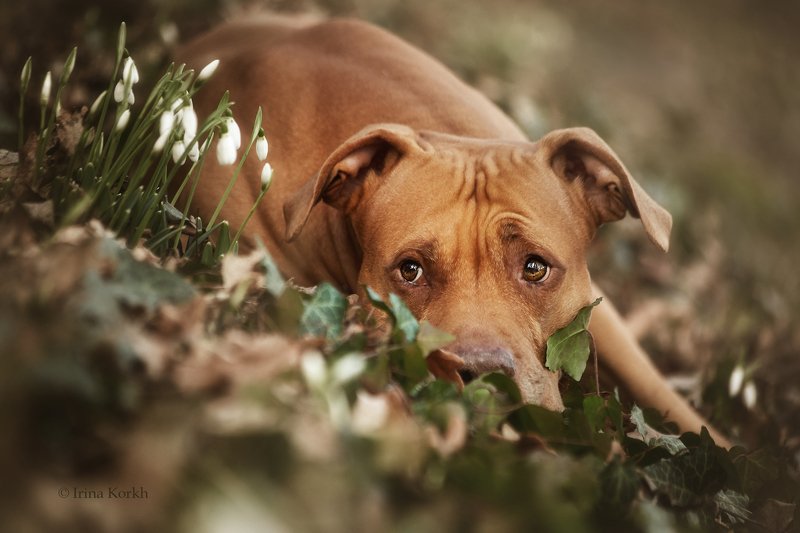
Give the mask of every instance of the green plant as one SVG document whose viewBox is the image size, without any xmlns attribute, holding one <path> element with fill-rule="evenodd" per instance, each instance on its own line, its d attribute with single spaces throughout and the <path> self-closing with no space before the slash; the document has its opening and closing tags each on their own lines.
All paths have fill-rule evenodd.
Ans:
<svg viewBox="0 0 800 533">
<path fill-rule="evenodd" d="M 242 231 L 267 191 L 273 171 L 267 162 L 262 175 L 262 190 L 246 219 L 232 237 L 228 221 L 217 220 L 255 142 L 266 143 L 261 125 L 261 109 L 257 113 L 249 140 L 240 156 L 241 137 L 227 92 L 214 110 L 199 123 L 191 100 L 220 63 L 216 59 L 197 74 L 181 65 L 172 64 L 155 84 L 140 107 L 135 107 L 135 86 L 140 81 L 136 64 L 125 49 L 125 23 L 119 29 L 114 69 L 107 88 L 80 118 L 72 134 L 77 140 L 72 146 L 58 146 L 63 152 L 61 159 L 50 155 L 57 129 L 66 127 L 60 101 L 75 64 L 77 49 L 71 50 L 58 81 L 55 98 L 51 99 L 51 73 L 45 75 L 40 98 L 41 112 L 33 163 L 33 182 L 37 188 L 49 188 L 56 226 L 61 227 L 96 218 L 132 245 L 144 238 L 147 246 L 159 256 L 174 255 L 199 259 L 206 265 L 215 264 L 221 256 L 237 250 Z M 221 165 L 236 165 L 225 191 L 208 222 L 189 216 L 200 172 L 216 135 L 217 157 Z M 32 69 L 30 57 L 21 73 L 22 101 L 28 88 Z M 24 139 L 22 106 L 20 106 L 20 147 Z M 263 162 L 267 154 L 264 148 L 257 154 Z"/>
</svg>

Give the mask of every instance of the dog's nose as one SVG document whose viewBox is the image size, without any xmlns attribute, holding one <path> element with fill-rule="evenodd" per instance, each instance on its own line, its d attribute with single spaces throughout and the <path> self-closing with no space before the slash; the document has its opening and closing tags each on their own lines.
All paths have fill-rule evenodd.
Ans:
<svg viewBox="0 0 800 533">
<path fill-rule="evenodd" d="M 448 348 L 459 356 L 464 360 L 465 364 L 458 372 L 464 382 L 469 383 L 480 375 L 492 372 L 502 372 L 512 378 L 515 373 L 515 366 L 513 357 L 510 351 L 504 348 L 491 346 L 459 345 Z"/>
</svg>

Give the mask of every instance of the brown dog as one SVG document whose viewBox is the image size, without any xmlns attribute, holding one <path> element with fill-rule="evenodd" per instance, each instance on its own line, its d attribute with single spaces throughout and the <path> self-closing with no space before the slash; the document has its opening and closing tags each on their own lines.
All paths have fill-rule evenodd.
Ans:
<svg viewBox="0 0 800 533">
<path fill-rule="evenodd" d="M 416 316 L 458 336 L 450 349 L 466 361 L 465 375 L 500 370 L 514 377 L 527 401 L 561 410 L 557 374 L 543 367 L 546 339 L 597 296 L 586 267 L 586 251 L 599 225 L 625 217 L 626 211 L 639 218 L 652 242 L 667 250 L 672 217 L 643 191 L 611 149 L 592 130 L 581 128 L 558 130 L 533 143 L 489 100 L 463 83 L 438 62 L 390 34 L 362 22 L 343 20 L 320 22 L 273 16 L 227 24 L 188 44 L 177 57 L 195 69 L 218 57 L 221 66 L 195 103 L 199 111 L 209 113 L 225 90 L 230 90 L 239 124 L 248 128 L 261 105 L 276 180 L 248 231 L 261 236 L 283 273 L 304 285 L 329 280 L 346 292 L 359 292 L 364 284 L 385 295 L 392 291 L 402 297 Z M 698 431 L 705 423 L 667 384 L 635 342 L 609 301 L 597 306 L 590 326 L 602 361 L 640 403 L 661 409 L 684 430 Z M 236 228 L 259 193 L 259 164 L 252 154 L 222 214 Z M 197 200 L 198 211 L 207 217 L 225 188 L 230 172 L 211 163 L 204 170 Z"/>
</svg>

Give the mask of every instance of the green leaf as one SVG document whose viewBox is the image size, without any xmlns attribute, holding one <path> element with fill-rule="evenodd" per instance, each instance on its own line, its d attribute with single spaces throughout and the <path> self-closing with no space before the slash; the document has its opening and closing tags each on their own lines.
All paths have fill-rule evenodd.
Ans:
<svg viewBox="0 0 800 533">
<path fill-rule="evenodd" d="M 203 248 L 201 258 L 201 263 L 207 266 L 211 266 L 214 264 L 216 257 L 214 246 L 211 242 L 206 242 Z"/>
<path fill-rule="evenodd" d="M 403 334 L 406 342 L 411 342 L 415 339 L 420 328 L 419 323 L 405 304 L 400 297 L 393 293 L 389 293 L 389 299 L 393 313 L 395 317 L 395 330 L 400 330 Z"/>
<path fill-rule="evenodd" d="M 177 223 L 181 222 L 184 218 L 184 213 L 169 202 L 162 199 L 161 206 L 167 218 L 168 222 L 173 223 Z"/>
<path fill-rule="evenodd" d="M 230 249 L 231 243 L 230 229 L 228 221 L 223 221 L 220 225 L 217 234 L 217 247 L 216 252 L 218 256 L 226 255 Z"/>
<path fill-rule="evenodd" d="M 605 400 L 600 396 L 592 395 L 584 398 L 583 403 L 583 410 L 592 431 L 597 431 L 604 428 L 606 417 Z"/>
<path fill-rule="evenodd" d="M 588 326 L 592 308 L 601 302 L 603 298 L 599 298 L 591 304 L 581 309 L 571 323 L 555 332 L 547 341 L 546 360 L 546 367 L 552 371 L 562 370 L 575 380 L 579 381 L 583 374 L 590 352 L 591 339 Z"/>
<path fill-rule="evenodd" d="M 405 304 L 400 297 L 393 293 L 389 293 L 389 305 L 384 301 L 378 293 L 369 287 L 365 287 L 366 294 L 373 306 L 387 313 L 393 324 L 393 336 L 398 335 L 402 336 L 401 341 L 410 342 L 415 339 L 420 328 L 419 323 Z"/>
<path fill-rule="evenodd" d="M 290 335 L 298 335 L 302 333 L 301 329 L 302 325 L 301 319 L 305 311 L 305 306 L 304 301 L 300 293 L 294 288 L 289 287 L 276 298 L 275 307 L 271 314 L 278 330 Z"/>
<path fill-rule="evenodd" d="M 655 463 L 644 467 L 645 476 L 653 490 L 665 495 L 674 506 L 685 506 L 697 503 L 702 495 L 714 493 L 725 482 L 726 474 L 724 466 L 720 462 L 720 457 L 715 446 L 707 442 L 704 435 L 700 435 L 698 447 L 687 446 L 687 450 L 677 455 L 662 459 Z"/>
<path fill-rule="evenodd" d="M 518 386 L 514 380 L 506 374 L 501 372 L 492 372 L 494 373 L 485 374 L 477 380 L 491 385 L 500 393 L 504 394 L 508 397 L 508 401 L 513 405 L 522 403 L 522 398 Z"/>
<path fill-rule="evenodd" d="M 311 300 L 306 305 L 301 320 L 303 331 L 312 335 L 334 339 L 342 333 L 345 313 L 347 305 L 346 298 L 338 290 L 328 283 L 322 283 L 317 288 Z"/>
<path fill-rule="evenodd" d="M 390 362 L 395 376 L 406 391 L 410 391 L 421 382 L 430 376 L 425 359 L 418 345 L 414 343 L 408 343 L 394 350 L 390 354 Z"/>
<path fill-rule="evenodd" d="M 117 45 L 117 58 L 118 62 L 121 58 L 124 50 L 126 38 L 126 26 L 125 22 L 122 22 L 119 29 Z"/>
<path fill-rule="evenodd" d="M 723 490 L 716 493 L 714 497 L 714 501 L 717 505 L 720 516 L 722 520 L 726 525 L 731 526 L 738 523 L 745 523 L 749 518 L 751 513 L 748 509 L 749 499 L 746 495 L 730 490 Z"/>
<path fill-rule="evenodd" d="M 383 311 L 388 314 L 393 323 L 396 321 L 393 310 L 386 304 L 378 293 L 371 288 L 365 285 L 365 292 L 369 300 L 373 306 Z"/>
<path fill-rule="evenodd" d="M 752 452 L 748 452 L 739 446 L 730 451 L 730 456 L 736 469 L 743 488 L 746 493 L 752 494 L 758 490 L 767 483 L 776 480 L 779 476 L 779 462 L 776 457 L 778 456 L 777 452 L 764 449 L 756 450 Z"/>
<path fill-rule="evenodd" d="M 631 464 L 620 462 L 619 458 L 615 458 L 611 463 L 607 464 L 600 475 L 601 491 L 601 503 L 610 506 L 614 511 L 618 510 L 627 511 L 631 503 L 634 499 L 639 489 L 639 478 L 635 469 Z"/>
<path fill-rule="evenodd" d="M 672 505 L 679 506 L 687 506 L 696 502 L 698 494 L 689 488 L 687 479 L 683 470 L 679 465 L 669 459 L 664 459 L 644 468 L 645 476 L 652 490 L 666 495 Z"/>
<path fill-rule="evenodd" d="M 82 284 L 84 288 L 83 301 L 81 307 L 81 315 L 91 319 L 94 323 L 112 326 L 122 319 L 122 311 L 126 309 L 141 309 L 148 313 L 152 312 L 165 303 L 178 304 L 187 302 L 197 294 L 192 286 L 179 276 L 149 263 L 136 260 L 130 251 L 111 238 L 104 238 L 97 243 L 94 253 L 98 263 L 103 264 L 110 274 L 99 268 L 91 268 L 85 272 Z"/>
<path fill-rule="evenodd" d="M 615 394 L 608 396 L 606 402 L 607 415 L 616 431 L 617 431 L 618 439 L 622 440 L 625 434 L 624 420 L 623 415 L 623 409 L 618 396 L 615 390 Z"/>
<path fill-rule="evenodd" d="M 534 405 L 525 405 L 512 413 L 509 417 L 509 421 L 516 430 L 524 432 L 531 432 L 536 433 L 547 439 L 555 439 L 563 437 L 565 432 L 565 426 L 562 414 L 557 412 L 551 411 L 543 407 Z"/>
<path fill-rule="evenodd" d="M 668 451 L 670 455 L 675 455 L 687 449 L 686 447 L 679 437 L 674 435 L 660 435 L 650 440 L 648 444 L 652 447 L 658 447 L 663 448 Z"/>
<path fill-rule="evenodd" d="M 261 266 L 265 272 L 265 287 L 273 296 L 277 298 L 284 292 L 286 285 L 285 279 L 284 279 L 272 257 L 259 237 L 256 235 L 256 243 L 259 250 L 263 255 L 261 262 Z"/>
<path fill-rule="evenodd" d="M 439 329 L 435 327 L 425 320 L 419 324 L 419 330 L 416 337 L 417 343 L 425 356 L 438 349 L 451 343 L 455 340 L 455 336 Z"/>
<path fill-rule="evenodd" d="M 631 410 L 630 417 L 631 421 L 635 426 L 637 431 L 641 437 L 646 439 L 649 432 L 649 428 L 645 420 L 644 413 L 638 405 L 634 404 Z"/>
</svg>

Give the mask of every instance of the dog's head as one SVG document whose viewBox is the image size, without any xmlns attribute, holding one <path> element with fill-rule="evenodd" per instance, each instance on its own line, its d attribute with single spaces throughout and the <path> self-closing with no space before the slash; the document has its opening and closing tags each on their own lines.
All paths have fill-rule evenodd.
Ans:
<svg viewBox="0 0 800 533">
<path fill-rule="evenodd" d="M 606 143 L 591 130 L 582 128 L 554 131 L 535 143 L 470 139 L 415 130 L 399 125 L 375 125 L 350 138 L 330 155 L 318 174 L 284 207 L 289 240 L 300 232 L 313 206 L 321 200 L 347 213 L 363 251 L 359 281 L 386 296 L 391 291 L 401 296 L 416 316 L 456 335 L 457 340 L 448 348 L 466 360 L 465 375 L 500 370 L 514 377 L 526 400 L 553 409 L 562 408 L 557 375 L 544 367 L 545 341 L 594 298 L 585 258 L 588 245 L 600 224 L 624 218 L 626 211 L 640 218 L 652 241 L 666 251 L 672 217 L 643 191 Z"/>
</svg>

